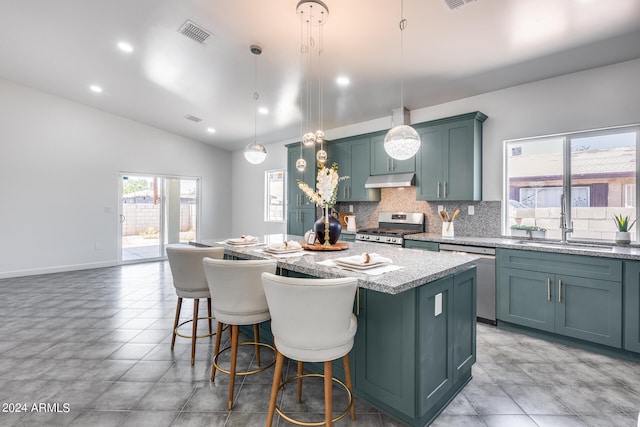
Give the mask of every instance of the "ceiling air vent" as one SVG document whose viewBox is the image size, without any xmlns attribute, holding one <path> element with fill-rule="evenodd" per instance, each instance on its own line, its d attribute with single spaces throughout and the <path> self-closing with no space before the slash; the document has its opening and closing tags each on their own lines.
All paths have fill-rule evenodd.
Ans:
<svg viewBox="0 0 640 427">
<path fill-rule="evenodd" d="M 214 35 L 205 29 L 189 20 L 187 20 L 178 30 L 178 32 L 202 45 L 205 45 L 209 39 Z"/>
<path fill-rule="evenodd" d="M 476 0 L 445 0 L 446 3 L 451 10 L 452 10 L 464 5 L 464 4 L 469 3 Z"/>
<path fill-rule="evenodd" d="M 202 120 L 202 119 L 196 116 L 194 116 L 189 114 L 183 117 L 186 118 L 184 119 L 190 120 L 196 123 L 201 122 Z"/>
</svg>

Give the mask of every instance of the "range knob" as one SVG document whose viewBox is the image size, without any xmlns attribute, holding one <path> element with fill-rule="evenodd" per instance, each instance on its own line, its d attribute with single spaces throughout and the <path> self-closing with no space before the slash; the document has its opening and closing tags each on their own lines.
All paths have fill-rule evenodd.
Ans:
<svg viewBox="0 0 640 427">
<path fill-rule="evenodd" d="M 375 240 L 379 241 L 380 240 L 380 236 L 375 236 Z"/>
</svg>

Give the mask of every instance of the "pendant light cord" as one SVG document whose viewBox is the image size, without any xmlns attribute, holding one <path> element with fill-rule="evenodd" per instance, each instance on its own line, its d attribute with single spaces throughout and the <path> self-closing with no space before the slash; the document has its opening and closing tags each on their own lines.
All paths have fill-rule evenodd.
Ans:
<svg viewBox="0 0 640 427">
<path fill-rule="evenodd" d="M 303 16 L 304 15 L 300 14 L 300 74 L 301 82 L 304 75 L 304 35 Z M 305 119 L 304 114 L 301 114 L 300 131 L 301 138 L 300 147 L 300 158 L 303 159 L 303 146 L 302 137 L 304 134 L 304 125 Z M 304 91 L 300 90 L 300 108 L 303 108 L 303 92 Z"/>
<path fill-rule="evenodd" d="M 258 54 L 255 54 L 254 69 L 254 91 L 253 95 L 254 99 L 254 143 L 258 142 L 257 141 L 257 114 L 259 94 L 257 89 L 258 71 Z"/>
<path fill-rule="evenodd" d="M 401 78 L 400 102 L 401 114 L 404 115 L 404 94 L 403 87 L 404 75 L 403 46 L 403 33 L 408 21 L 404 17 L 404 2 L 405 1 L 401 0 L 401 19 L 399 23 L 400 35 L 400 57 L 401 55 L 400 62 L 400 69 L 401 73 L 400 80 Z"/>
</svg>

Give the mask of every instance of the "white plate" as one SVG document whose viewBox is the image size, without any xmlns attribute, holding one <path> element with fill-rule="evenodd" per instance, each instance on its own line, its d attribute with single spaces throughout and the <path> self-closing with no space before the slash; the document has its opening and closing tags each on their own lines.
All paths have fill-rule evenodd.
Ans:
<svg viewBox="0 0 640 427">
<path fill-rule="evenodd" d="M 366 269 L 382 265 L 388 263 L 388 261 L 376 261 L 365 263 L 362 256 L 353 256 L 347 257 L 337 258 L 333 260 L 336 264 L 354 268 Z"/>
<path fill-rule="evenodd" d="M 297 252 L 301 252 L 304 250 L 301 248 L 281 249 L 267 248 L 262 249 L 265 252 L 275 254 L 292 253 Z"/>
<path fill-rule="evenodd" d="M 236 239 L 235 239 L 229 239 L 225 240 L 225 243 L 233 245 L 240 246 L 255 245 L 259 243 L 259 241 L 257 240 Z"/>
</svg>

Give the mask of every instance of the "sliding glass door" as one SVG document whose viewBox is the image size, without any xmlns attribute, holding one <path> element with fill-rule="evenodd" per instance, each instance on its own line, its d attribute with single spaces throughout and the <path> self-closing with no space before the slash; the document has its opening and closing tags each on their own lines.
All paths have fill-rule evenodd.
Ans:
<svg viewBox="0 0 640 427">
<path fill-rule="evenodd" d="M 120 220 L 121 262 L 141 261 L 164 258 L 166 244 L 182 243 L 186 244 L 197 237 L 199 202 L 199 180 L 195 178 L 141 175 L 137 174 L 122 174 L 120 195 L 121 205 Z"/>
</svg>

